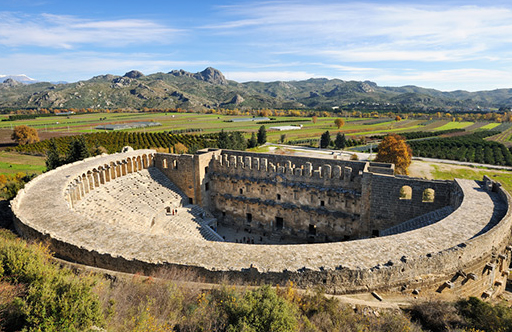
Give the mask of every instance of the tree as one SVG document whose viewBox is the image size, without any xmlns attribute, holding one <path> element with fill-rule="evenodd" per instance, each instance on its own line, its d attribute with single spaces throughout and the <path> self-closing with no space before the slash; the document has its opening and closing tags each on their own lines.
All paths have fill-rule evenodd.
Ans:
<svg viewBox="0 0 512 332">
<path fill-rule="evenodd" d="M 320 148 L 327 148 L 331 143 L 330 134 L 328 130 L 321 135 L 320 142 Z"/>
<path fill-rule="evenodd" d="M 218 136 L 217 143 L 218 148 L 223 149 L 227 149 L 229 145 L 228 138 L 228 134 L 222 129 Z"/>
<path fill-rule="evenodd" d="M 266 130 L 264 125 L 263 125 L 259 128 L 258 132 L 257 137 L 258 144 L 261 145 L 265 144 L 267 140 L 266 134 Z"/>
<path fill-rule="evenodd" d="M 236 132 L 232 132 L 229 136 L 230 146 L 229 148 L 235 150 L 245 150 L 247 147 L 247 141 L 244 137 L 242 133 L 238 131 L 234 131 Z"/>
<path fill-rule="evenodd" d="M 395 122 L 396 120 L 397 122 L 402 120 L 402 119 L 398 114 L 395 118 Z"/>
<path fill-rule="evenodd" d="M 87 144 L 84 137 L 80 136 L 75 138 L 69 143 L 68 149 L 65 160 L 66 160 L 66 163 L 70 163 L 88 158 L 90 154 L 88 150 Z"/>
<path fill-rule="evenodd" d="M 58 152 L 57 146 L 54 139 L 50 140 L 49 148 L 46 153 L 46 158 L 45 162 L 47 170 L 51 170 L 63 165 L 64 159 L 63 161 Z"/>
<path fill-rule="evenodd" d="M 335 143 L 335 147 L 338 149 L 343 150 L 347 145 L 347 141 L 345 135 L 346 134 L 341 134 L 339 131 L 336 136 Z"/>
<path fill-rule="evenodd" d="M 258 144 L 257 137 L 256 139 L 256 134 L 253 132 L 251 136 L 251 137 L 248 142 L 248 146 L 249 148 L 253 148 L 257 146 Z"/>
<path fill-rule="evenodd" d="M 312 117 L 312 121 L 315 125 L 317 122 L 318 117 L 316 115 Z"/>
<path fill-rule="evenodd" d="M 286 134 L 281 134 L 280 137 L 280 143 L 283 144 L 285 142 L 286 138 Z"/>
<path fill-rule="evenodd" d="M 396 134 L 390 134 L 384 137 L 384 138 L 378 146 L 378 152 L 375 161 L 391 163 L 395 164 L 395 171 L 397 174 L 401 174 L 408 175 L 408 167 L 410 166 L 412 157 L 412 151 L 408 144 L 405 141 L 404 137 Z"/>
<path fill-rule="evenodd" d="M 341 118 L 336 118 L 335 121 L 334 121 L 338 129 L 340 129 L 345 123 L 345 121 Z"/>
<path fill-rule="evenodd" d="M 11 136 L 11 137 L 14 141 L 20 145 L 24 145 L 30 143 L 39 142 L 39 140 L 38 133 L 36 129 L 25 125 L 21 125 L 15 127 Z"/>
</svg>

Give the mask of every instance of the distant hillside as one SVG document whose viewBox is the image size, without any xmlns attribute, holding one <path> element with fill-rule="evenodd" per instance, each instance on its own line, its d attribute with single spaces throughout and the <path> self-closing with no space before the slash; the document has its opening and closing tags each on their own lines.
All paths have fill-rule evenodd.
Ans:
<svg viewBox="0 0 512 332">
<path fill-rule="evenodd" d="M 173 70 L 168 73 L 158 73 L 147 75 L 135 70 L 129 72 L 122 76 L 108 74 L 94 77 L 86 81 L 58 84 L 40 82 L 31 84 L 23 84 L 10 78 L 0 84 L 0 108 L 145 108 L 181 108 L 190 109 L 213 108 L 321 108 L 342 107 L 346 109 L 409 110 L 474 110 L 512 106 L 512 89 L 502 89 L 490 91 L 473 92 L 461 91 L 445 92 L 413 86 L 395 87 L 381 87 L 371 81 L 345 81 L 338 79 L 311 79 L 300 81 L 254 82 L 240 83 L 226 79 L 220 71 L 210 67 L 201 72 L 193 73 L 182 70 Z"/>
</svg>

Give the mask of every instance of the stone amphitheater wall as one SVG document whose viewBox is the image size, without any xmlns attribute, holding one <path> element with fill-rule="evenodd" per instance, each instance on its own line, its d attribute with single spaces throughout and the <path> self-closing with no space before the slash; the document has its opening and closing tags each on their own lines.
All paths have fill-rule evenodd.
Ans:
<svg viewBox="0 0 512 332">
<path fill-rule="evenodd" d="M 314 242 L 346 240 L 378 235 L 380 231 L 421 215 L 449 205 L 455 208 L 457 203 L 452 197 L 453 181 L 434 181 L 407 177 L 395 176 L 393 167 L 389 164 L 276 155 L 224 150 L 206 150 L 193 156 L 187 155 L 156 154 L 155 165 L 184 191 L 195 202 L 212 211 L 221 223 L 267 232 L 272 231 Z M 402 187 L 408 187 L 413 195 L 407 199 L 399 198 Z M 432 190 L 432 200 L 424 200 L 425 190 Z"/>
<path fill-rule="evenodd" d="M 402 234 L 356 241 L 317 244 L 273 246 L 263 245 L 242 245 L 233 243 L 172 241 L 167 248 L 177 252 L 182 259 L 170 258 L 161 262 L 149 259 L 151 252 L 136 257 L 122 253 L 105 251 L 101 243 L 80 242 L 76 234 L 86 232 L 109 231 L 94 224 L 81 225 L 74 215 L 62 210 L 72 208 L 75 200 L 94 193 L 95 188 L 108 181 L 121 180 L 124 175 L 162 162 L 161 158 L 184 160 L 195 160 L 195 167 L 203 168 L 204 174 L 191 177 L 198 185 L 192 184 L 190 195 L 197 199 L 199 192 L 213 191 L 214 173 L 219 170 L 210 160 L 219 160 L 205 153 L 200 157 L 158 155 L 149 150 L 93 158 L 68 165 L 41 175 L 29 183 L 11 203 L 16 230 L 25 237 L 46 241 L 59 257 L 85 264 L 127 272 L 151 274 L 162 268 L 174 268 L 192 271 L 208 281 L 219 281 L 225 278 L 253 283 L 284 284 L 291 280 L 301 288 L 322 284 L 329 293 L 342 294 L 375 291 L 386 293 L 417 294 L 424 296 L 436 295 L 449 298 L 471 295 L 491 298 L 505 289 L 512 248 L 510 244 L 512 223 L 511 197 L 495 182 L 485 179 L 482 189 L 471 181 L 435 182 L 372 174 L 368 179 L 361 179 L 361 188 L 368 185 L 372 191 L 368 201 L 371 205 L 380 203 L 370 198 L 381 189 L 391 202 L 393 198 L 385 189 L 396 193 L 404 185 L 419 186 L 412 196 L 421 194 L 421 188 L 434 188 L 437 197 L 442 197 L 457 210 L 436 224 Z M 135 252 L 145 246 L 155 248 L 154 240 L 142 238 L 125 244 L 127 252 Z M 72 228 L 60 234 L 49 228 L 44 218 L 52 218 L 53 225 L 62 222 L 61 228 Z M 501 216 L 490 198 L 486 198 L 485 189 L 506 208 Z M 468 238 L 464 238 L 470 223 L 483 228 Z M 112 238 L 115 234 L 98 234 L 97 238 Z M 162 237 L 162 248 L 155 249 L 155 256 L 159 250 L 167 251 Z M 219 174 L 233 177 L 241 174 L 225 172 Z M 181 174 L 194 169 L 182 169 L 178 166 Z M 208 190 L 203 189 L 208 182 L 212 187 Z M 272 172 L 287 175 L 285 162 L 284 173 Z M 324 166 L 325 160 L 317 163 Z M 145 244 L 139 241 L 153 241 Z M 217 151 L 214 156 L 221 157 Z"/>
<path fill-rule="evenodd" d="M 454 186 L 453 181 L 428 180 L 404 176 L 386 175 L 376 173 L 366 172 L 363 174 L 362 199 L 366 203 L 361 212 L 362 216 L 362 223 L 360 226 L 366 228 L 366 233 L 372 232 L 376 233 L 381 230 L 391 227 L 423 214 L 449 206 L 456 208 L 461 201 L 457 199 L 458 191 Z M 401 197 L 401 189 L 407 187 L 410 191 L 408 197 Z M 426 197 L 426 191 L 430 191 L 430 197 Z"/>
</svg>

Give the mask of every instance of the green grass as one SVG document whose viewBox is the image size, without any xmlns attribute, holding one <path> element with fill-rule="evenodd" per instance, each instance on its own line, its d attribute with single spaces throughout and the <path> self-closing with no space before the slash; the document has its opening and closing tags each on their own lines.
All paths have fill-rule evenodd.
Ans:
<svg viewBox="0 0 512 332">
<path fill-rule="evenodd" d="M 490 130 L 500 125 L 500 123 L 490 123 L 488 124 L 483 126 L 478 129 Z"/>
<path fill-rule="evenodd" d="M 35 173 L 39 174 L 46 170 L 45 161 L 45 157 L 27 155 L 21 154 L 14 152 L 8 152 L 2 151 L 0 154 L 0 174 L 6 174 L 4 175 L 14 174 L 19 172 L 23 172 L 27 174 Z"/>
<path fill-rule="evenodd" d="M 458 122 L 454 121 L 452 122 L 446 123 L 445 125 L 436 128 L 436 131 L 442 130 L 455 129 L 461 129 L 472 125 L 475 122 Z"/>
<path fill-rule="evenodd" d="M 512 193 L 512 172 L 508 171 L 493 170 L 484 168 L 463 168 L 457 169 L 451 168 L 448 170 L 440 170 L 441 166 L 437 165 L 433 165 L 435 171 L 432 171 L 432 175 L 434 179 L 447 180 L 453 180 L 454 178 L 458 178 L 474 180 L 482 180 L 484 175 L 488 176 L 492 179 L 501 183 L 504 189 L 511 193 Z"/>
</svg>

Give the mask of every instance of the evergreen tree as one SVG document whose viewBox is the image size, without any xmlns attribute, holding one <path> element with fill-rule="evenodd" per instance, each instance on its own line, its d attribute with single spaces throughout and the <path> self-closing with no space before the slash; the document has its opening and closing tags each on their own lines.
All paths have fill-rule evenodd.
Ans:
<svg viewBox="0 0 512 332">
<path fill-rule="evenodd" d="M 230 147 L 228 148 L 235 150 L 245 150 L 247 147 L 247 141 L 244 137 L 242 133 L 238 131 L 236 131 L 230 134 Z"/>
<path fill-rule="evenodd" d="M 321 135 L 320 142 L 320 148 L 327 148 L 331 143 L 330 134 L 328 130 Z"/>
<path fill-rule="evenodd" d="M 228 149 L 229 147 L 229 137 L 227 133 L 222 129 L 218 136 L 217 143 L 218 148 L 223 149 Z"/>
<path fill-rule="evenodd" d="M 70 143 L 68 147 L 68 149 L 66 157 L 66 163 L 70 163 L 88 158 L 90 156 L 85 139 L 82 135 L 78 137 L 73 139 Z"/>
<path fill-rule="evenodd" d="M 347 141 L 345 137 L 345 134 L 341 134 L 339 131 L 336 136 L 335 143 L 336 148 L 342 150 L 347 146 Z"/>
<path fill-rule="evenodd" d="M 266 143 L 267 139 L 267 137 L 266 130 L 264 125 L 263 125 L 259 128 L 257 136 L 258 145 L 262 145 Z"/>
<path fill-rule="evenodd" d="M 248 146 L 249 148 L 253 148 L 257 146 L 258 144 L 257 137 L 256 139 L 256 134 L 253 132 L 250 139 L 249 138 Z"/>
<path fill-rule="evenodd" d="M 63 161 L 59 155 L 58 151 L 57 146 L 54 139 L 51 139 L 49 144 L 49 148 L 46 153 L 46 158 L 45 162 L 47 170 L 51 170 L 56 168 L 62 165 Z"/>
</svg>

